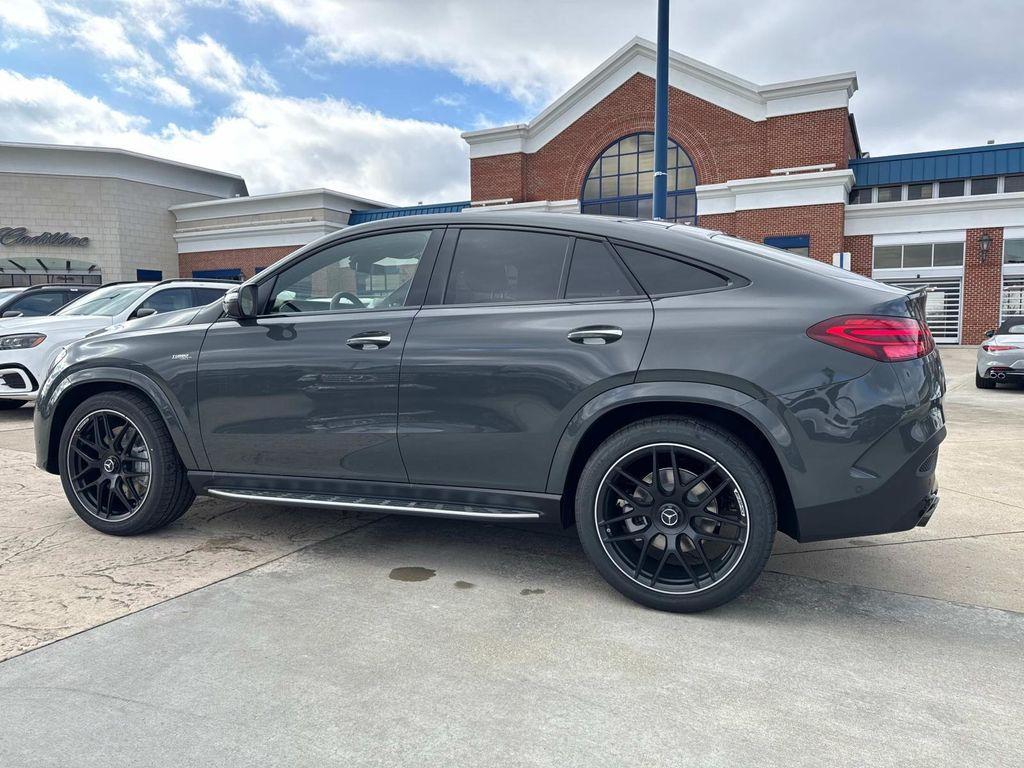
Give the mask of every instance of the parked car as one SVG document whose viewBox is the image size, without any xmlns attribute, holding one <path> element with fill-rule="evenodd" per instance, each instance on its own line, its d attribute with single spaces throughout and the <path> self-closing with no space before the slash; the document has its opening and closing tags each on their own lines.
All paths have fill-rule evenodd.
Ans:
<svg viewBox="0 0 1024 768">
<path fill-rule="evenodd" d="M 934 467 L 944 434 L 942 368 L 924 319 L 924 293 L 907 293 L 816 261 L 704 229 L 599 217 L 478 211 L 375 222 L 346 229 L 302 248 L 214 304 L 155 327 L 149 319 L 78 343 L 57 360 L 36 404 L 37 465 L 60 476 L 71 505 L 87 524 L 108 534 L 129 535 L 162 527 L 184 514 L 196 494 L 266 503 L 490 521 L 547 521 L 576 526 L 584 549 L 602 576 L 624 595 L 659 610 L 696 611 L 719 605 L 743 592 L 763 570 L 777 529 L 803 542 L 898 531 L 926 523 L 938 502 Z"/>
<path fill-rule="evenodd" d="M 994 389 L 998 383 L 1024 383 L 1024 316 L 1006 317 L 998 328 L 985 334 L 985 340 L 980 344 L 977 355 L 976 378 L 976 387 L 983 389 Z"/>
<path fill-rule="evenodd" d="M 95 290 L 95 286 L 67 284 L 42 284 L 33 286 L 0 289 L 0 319 L 42 316 L 52 314 L 67 304 Z M 5 324 L 0 321 L 0 329 Z"/>
<path fill-rule="evenodd" d="M 50 316 L 13 318 L 0 321 L 0 410 L 10 410 L 35 400 L 46 370 L 63 347 L 96 331 L 125 323 L 130 320 L 160 313 L 207 304 L 219 300 L 229 287 L 223 283 L 182 279 L 157 282 L 129 282 L 108 284 L 66 305 Z"/>
</svg>

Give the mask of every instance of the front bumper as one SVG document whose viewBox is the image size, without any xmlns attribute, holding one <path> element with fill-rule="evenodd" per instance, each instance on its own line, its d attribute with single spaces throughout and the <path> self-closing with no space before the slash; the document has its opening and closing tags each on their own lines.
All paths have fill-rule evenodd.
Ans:
<svg viewBox="0 0 1024 768">
<path fill-rule="evenodd" d="M 0 365 L 0 399 L 30 401 L 34 401 L 38 393 L 38 384 L 35 378 L 29 370 L 19 365 Z"/>
</svg>

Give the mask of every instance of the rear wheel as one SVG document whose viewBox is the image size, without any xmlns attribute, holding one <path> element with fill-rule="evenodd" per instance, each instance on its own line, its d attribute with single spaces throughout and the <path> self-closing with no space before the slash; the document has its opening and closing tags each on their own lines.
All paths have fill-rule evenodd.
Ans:
<svg viewBox="0 0 1024 768">
<path fill-rule="evenodd" d="M 776 527 L 775 501 L 765 472 L 752 452 L 732 434 L 708 422 L 687 418 L 659 418 L 639 421 L 613 434 L 592 454 L 581 475 L 576 498 L 576 522 L 583 548 L 602 576 L 621 593 L 646 606 L 666 611 L 691 612 L 717 607 L 741 594 L 760 575 L 770 553 Z"/>
<path fill-rule="evenodd" d="M 980 376 L 976 370 L 975 377 L 975 383 L 977 388 L 982 389 L 993 389 L 997 386 L 994 380 Z"/>
<path fill-rule="evenodd" d="M 59 470 L 65 493 L 79 517 L 96 530 L 115 535 L 133 535 L 161 527 L 180 517 L 192 503 L 194 495 L 170 436 L 160 416 L 146 399 L 133 393 L 119 392 L 95 395 L 74 409 L 63 430 L 59 450 Z"/>
<path fill-rule="evenodd" d="M 0 399 L 0 411 L 17 409 L 23 406 L 26 401 L 20 400 Z"/>
</svg>

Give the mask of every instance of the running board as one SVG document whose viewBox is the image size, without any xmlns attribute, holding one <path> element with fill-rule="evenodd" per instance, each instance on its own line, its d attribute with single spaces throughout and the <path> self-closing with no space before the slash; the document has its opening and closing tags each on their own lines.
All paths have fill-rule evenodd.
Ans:
<svg viewBox="0 0 1024 768">
<path fill-rule="evenodd" d="M 370 511 L 439 517 L 502 520 L 532 520 L 541 518 L 538 512 L 427 502 L 316 494 L 286 491 L 268 491 L 248 489 L 208 488 L 205 493 L 221 498 L 276 504 Z"/>
</svg>

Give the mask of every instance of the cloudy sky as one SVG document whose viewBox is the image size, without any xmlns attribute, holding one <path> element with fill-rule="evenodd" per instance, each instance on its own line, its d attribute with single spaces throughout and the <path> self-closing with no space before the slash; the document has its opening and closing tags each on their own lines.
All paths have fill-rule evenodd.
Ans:
<svg viewBox="0 0 1024 768">
<path fill-rule="evenodd" d="M 0 140 L 90 144 L 121 147 L 242 174 L 253 194 L 322 185 L 396 203 L 468 198 L 468 163 L 462 130 L 525 121 L 636 34 L 654 37 L 655 0 L 300 0 L 0 0 Z M 875 155 L 1024 139 L 1024 60 L 1020 57 L 1024 4 L 1018 0 L 899 2 L 808 0 L 673 0 L 671 48 L 758 83 L 856 70 L 861 88 L 852 101 L 864 148 Z"/>
</svg>

